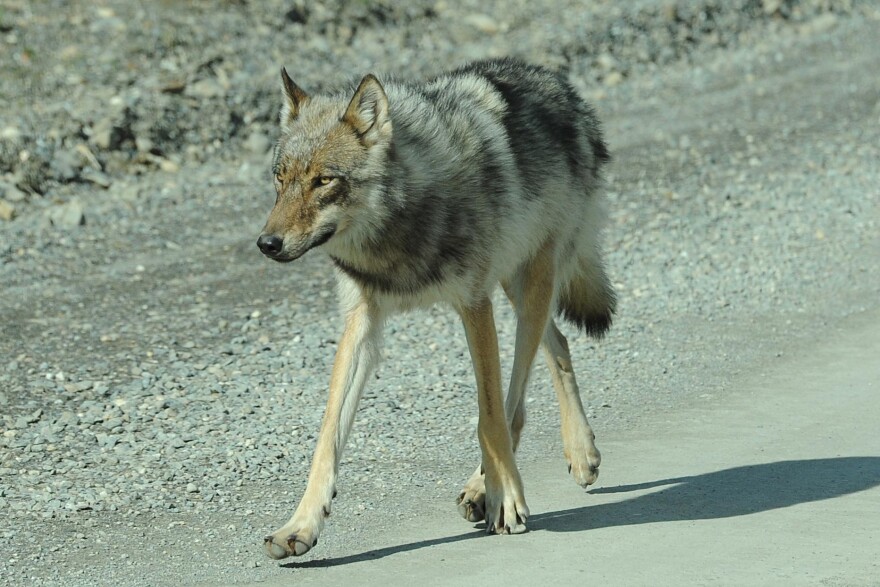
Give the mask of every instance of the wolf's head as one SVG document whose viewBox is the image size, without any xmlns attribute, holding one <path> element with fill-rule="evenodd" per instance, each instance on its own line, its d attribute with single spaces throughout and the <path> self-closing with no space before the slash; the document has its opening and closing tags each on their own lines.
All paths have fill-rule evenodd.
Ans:
<svg viewBox="0 0 880 587">
<path fill-rule="evenodd" d="M 354 230 L 359 217 L 358 212 L 367 206 L 371 195 L 382 178 L 391 137 L 391 123 L 388 112 L 388 100 L 382 84 L 371 74 L 363 78 L 353 96 L 309 96 L 281 69 L 285 100 L 281 112 L 281 136 L 276 146 L 273 170 L 276 194 L 276 201 L 257 243 L 263 254 L 277 261 L 292 261 L 311 249 Z"/>
</svg>

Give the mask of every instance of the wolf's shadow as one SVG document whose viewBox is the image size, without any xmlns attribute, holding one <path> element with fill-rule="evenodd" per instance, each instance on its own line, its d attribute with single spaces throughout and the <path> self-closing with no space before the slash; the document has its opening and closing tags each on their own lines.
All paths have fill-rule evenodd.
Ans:
<svg viewBox="0 0 880 587">
<path fill-rule="evenodd" d="M 820 459 L 786 461 L 738 467 L 698 475 L 660 480 L 646 483 L 594 489 L 591 494 L 623 493 L 661 487 L 663 489 L 621 501 L 536 514 L 529 518 L 530 531 L 576 532 L 607 527 L 661 522 L 725 518 L 752 514 L 810 502 L 831 499 L 880 486 L 880 457 L 839 457 Z M 444 537 L 377 549 L 349 556 L 284 564 L 288 568 L 327 567 L 379 559 L 390 555 L 480 537 L 483 532 L 469 532 L 461 535 Z"/>
</svg>

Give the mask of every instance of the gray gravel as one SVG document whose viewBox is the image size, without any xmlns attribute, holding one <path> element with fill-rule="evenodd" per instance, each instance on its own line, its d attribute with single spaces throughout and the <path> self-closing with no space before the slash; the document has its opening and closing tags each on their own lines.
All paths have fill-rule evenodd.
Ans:
<svg viewBox="0 0 880 587">
<path fill-rule="evenodd" d="M 0 580 L 12 584 L 189 584 L 199 581 L 257 580 L 285 569 L 263 560 L 258 539 L 287 518 L 302 490 L 323 407 L 339 323 L 331 270 L 319 254 L 282 268 L 261 259 L 253 242 L 271 203 L 268 160 L 278 103 L 276 70 L 285 63 L 305 87 L 319 89 L 373 69 L 414 77 L 485 55 L 513 54 L 565 69 L 579 90 L 597 106 L 616 159 L 610 179 L 609 266 L 621 296 L 618 322 L 602 344 L 572 336 L 573 353 L 598 439 L 624 427 L 642 426 L 685 403 L 713 401 L 739 371 L 756 370 L 880 299 L 880 80 L 877 76 L 880 12 L 871 2 L 751 1 L 635 2 L 624 8 L 572 2 L 191 3 L 170 11 L 165 3 L 34 3 L 0 0 L 0 42 L 13 63 L 0 74 L 0 131 L 0 568 Z M 369 541 L 370 527 L 418 523 L 419 508 L 449 505 L 477 459 L 476 406 L 465 340 L 455 315 L 441 308 L 393 319 L 387 331 L 387 360 L 367 389 L 342 467 L 341 493 L 327 532 L 310 558 L 343 554 Z M 537 365 L 520 459 L 561 458 L 556 412 L 544 365 Z M 499 326 L 505 370 L 510 366 L 514 321 L 499 297 Z"/>
</svg>

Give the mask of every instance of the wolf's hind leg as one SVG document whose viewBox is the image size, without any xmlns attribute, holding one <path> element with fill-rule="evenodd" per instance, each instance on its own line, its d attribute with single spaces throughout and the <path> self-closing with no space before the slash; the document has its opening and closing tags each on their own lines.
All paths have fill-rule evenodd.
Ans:
<svg viewBox="0 0 880 587">
<path fill-rule="evenodd" d="M 475 471 L 464 485 L 457 499 L 457 504 L 460 515 L 465 519 L 471 522 L 478 522 L 485 519 L 485 481 L 482 466 L 478 466 Z"/>
<path fill-rule="evenodd" d="M 382 318 L 377 310 L 363 301 L 347 314 L 344 333 L 339 344 L 332 373 L 328 400 L 305 492 L 293 516 L 284 526 L 264 538 L 265 548 L 270 557 L 277 559 L 304 554 L 316 544 L 324 525 L 325 518 L 330 515 L 331 501 L 335 497 L 338 468 L 343 448 L 352 426 L 357 405 L 365 383 L 378 362 L 381 339 Z"/>
<path fill-rule="evenodd" d="M 559 331 L 554 322 L 550 319 L 544 335 L 543 346 L 546 361 L 549 368 L 560 407 L 561 423 L 561 430 L 565 455 L 571 475 L 578 484 L 584 487 L 596 482 L 601 456 L 594 443 L 595 436 L 585 414 L 573 370 L 567 342 L 563 334 Z"/>
</svg>

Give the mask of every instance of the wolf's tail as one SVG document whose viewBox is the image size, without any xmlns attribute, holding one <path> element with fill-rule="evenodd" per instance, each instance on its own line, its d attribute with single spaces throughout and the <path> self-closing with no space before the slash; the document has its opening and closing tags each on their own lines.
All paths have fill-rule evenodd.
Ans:
<svg viewBox="0 0 880 587">
<path fill-rule="evenodd" d="M 616 308 L 616 295 L 601 264 L 581 259 L 578 272 L 560 289 L 557 305 L 557 314 L 575 325 L 588 335 L 598 339 L 606 333 L 612 324 L 612 318 Z"/>
</svg>

